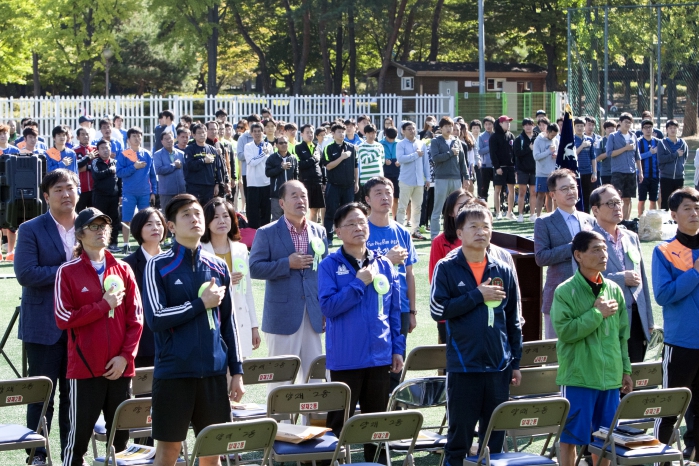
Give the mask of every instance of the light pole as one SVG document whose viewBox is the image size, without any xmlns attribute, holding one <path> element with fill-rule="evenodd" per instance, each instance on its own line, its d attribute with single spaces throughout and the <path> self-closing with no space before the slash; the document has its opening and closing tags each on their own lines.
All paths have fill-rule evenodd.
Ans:
<svg viewBox="0 0 699 466">
<path fill-rule="evenodd" d="M 484 0 L 478 0 L 478 37 L 479 59 L 479 93 L 484 94 L 486 89 L 485 74 L 485 62 L 484 58 L 485 48 L 485 39 L 484 16 Z"/>
<path fill-rule="evenodd" d="M 105 61 L 105 95 L 108 99 L 109 95 L 109 70 L 111 66 L 111 61 L 110 61 L 113 56 L 113 51 L 108 46 L 103 50 L 102 55 Z"/>
</svg>

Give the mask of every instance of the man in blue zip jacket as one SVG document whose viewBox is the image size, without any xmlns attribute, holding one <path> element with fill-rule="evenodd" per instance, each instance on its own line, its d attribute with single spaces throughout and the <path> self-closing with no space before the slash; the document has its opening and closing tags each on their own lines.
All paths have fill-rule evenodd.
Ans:
<svg viewBox="0 0 699 466">
<path fill-rule="evenodd" d="M 447 466 L 461 466 L 470 449 L 476 425 L 479 424 L 479 444 L 482 448 L 485 433 L 492 413 L 497 406 L 509 399 L 509 384 L 519 385 L 521 378 L 519 366 L 522 350 L 522 335 L 518 312 L 518 295 L 516 281 L 511 268 L 487 252 L 492 232 L 492 215 L 487 208 L 479 204 L 472 204 L 461 210 L 456 220 L 457 234 L 463 243 L 461 248 L 438 262 L 433 275 L 430 304 L 432 318 L 437 321 L 445 320 L 447 335 L 447 405 L 449 425 L 445 455 Z M 488 444 L 491 454 L 502 452 L 505 432 L 492 433 Z"/>
<path fill-rule="evenodd" d="M 658 167 L 660 174 L 660 181 L 661 209 L 667 210 L 669 207 L 668 201 L 672 193 L 684 186 L 684 170 L 689 153 L 687 143 L 681 138 L 677 137 L 678 129 L 678 124 L 677 120 L 668 120 L 666 124 L 666 129 L 667 137 L 660 141 L 657 157 L 658 159 Z"/>
<path fill-rule="evenodd" d="M 144 274 L 144 312 L 148 325 L 155 334 L 155 367 L 152 394 L 152 437 L 157 440 L 155 466 L 173 466 L 178 458 L 182 441 L 186 439 L 190 421 L 196 434 L 209 425 L 231 421 L 231 409 L 229 400 L 240 401 L 244 393 L 242 378 L 242 365 L 229 290 L 231 279 L 225 262 L 201 249 L 200 240 L 205 228 L 202 207 L 191 193 L 176 195 L 165 209 L 168 229 L 174 234 L 175 242 L 172 250 L 149 259 Z M 199 464 L 203 466 L 219 465 L 217 456 L 199 458 Z M 232 376 L 229 386 L 226 380 L 227 368 Z"/>
<path fill-rule="evenodd" d="M 347 384 L 351 389 L 350 416 L 354 415 L 356 405 L 359 400 L 362 413 L 383 412 L 388 402 L 391 372 L 398 373 L 402 370 L 405 347 L 405 338 L 401 333 L 401 302 L 399 277 L 390 260 L 383 256 L 377 256 L 365 247 L 370 233 L 366 207 L 362 203 L 349 203 L 339 208 L 334 215 L 335 230 L 343 245 L 320 263 L 318 275 L 319 300 L 321 309 L 326 318 L 326 341 L 327 359 L 326 366 L 330 371 L 331 380 Z M 327 425 L 338 437 L 343 427 L 344 413 L 340 411 L 328 412 Z M 373 461 L 376 445 L 366 444 L 364 448 L 365 461 Z"/>
<path fill-rule="evenodd" d="M 638 211 L 638 217 L 642 215 L 645 209 L 645 200 L 650 199 L 650 209 L 655 210 L 658 196 L 659 180 L 658 158 L 657 156 L 659 140 L 654 135 L 653 120 L 642 120 L 642 135 L 638 140 L 638 146 L 640 155 L 643 174 L 643 180 L 638 187 L 639 192 Z"/>
</svg>

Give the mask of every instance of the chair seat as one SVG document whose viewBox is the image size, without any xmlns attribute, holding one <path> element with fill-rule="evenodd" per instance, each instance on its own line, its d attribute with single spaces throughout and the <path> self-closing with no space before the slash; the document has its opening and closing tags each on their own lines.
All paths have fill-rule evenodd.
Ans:
<svg viewBox="0 0 699 466">
<path fill-rule="evenodd" d="M 441 435 L 435 432 L 429 431 L 421 431 L 419 435 L 422 437 L 428 437 L 428 438 L 421 439 L 419 437 L 415 445 L 415 451 L 426 449 L 442 448 L 446 445 L 447 439 L 446 435 Z M 413 439 L 407 439 L 405 440 L 395 441 L 389 442 L 389 448 L 395 450 L 401 451 L 402 450 L 408 450 Z"/>
<path fill-rule="evenodd" d="M 641 419 L 629 419 L 621 421 L 619 421 L 618 425 L 629 426 L 644 424 L 653 425 L 655 421 L 655 418 L 645 418 Z"/>
<path fill-rule="evenodd" d="M 267 416 L 267 409 L 266 405 L 259 404 L 255 404 L 257 408 L 251 409 L 232 409 L 231 412 L 233 418 L 239 420 L 253 417 Z"/>
<path fill-rule="evenodd" d="M 0 424 L 0 444 L 24 442 L 45 441 L 46 439 L 32 430 L 20 425 L 10 424 Z"/>
<path fill-rule="evenodd" d="M 557 463 L 549 458 L 531 453 L 521 452 L 509 452 L 505 453 L 490 454 L 490 462 L 491 466 L 527 466 L 550 465 L 557 465 Z M 470 456 L 464 459 L 466 463 L 475 464 L 478 460 L 478 456 Z M 481 464 L 485 466 L 485 459 Z"/>
<path fill-rule="evenodd" d="M 634 458 L 647 456 L 668 455 L 681 455 L 681 451 L 663 444 L 653 447 L 634 449 L 630 449 L 616 444 L 616 452 L 618 456 L 630 458 Z M 596 438 L 589 446 L 591 449 L 595 449 L 600 452 L 604 443 L 602 439 Z M 611 445 L 607 447 L 606 451 L 611 453 Z"/>
<path fill-rule="evenodd" d="M 134 466 L 147 465 L 154 464 L 154 459 L 148 459 L 150 460 L 140 461 L 136 462 L 127 460 L 117 460 L 117 466 Z M 105 465 L 105 458 L 106 457 L 102 456 L 95 459 L 93 464 L 94 466 L 101 465 Z M 176 464 L 186 465 L 186 461 L 182 458 L 177 458 Z M 112 465 L 111 458 L 109 459 L 109 465 Z"/>
<path fill-rule="evenodd" d="M 309 440 L 296 444 L 279 441 L 275 441 L 273 445 L 273 454 L 282 456 L 287 455 L 297 455 L 319 453 L 334 452 L 338 442 L 337 438 L 333 433 L 329 432 L 318 438 Z"/>
</svg>

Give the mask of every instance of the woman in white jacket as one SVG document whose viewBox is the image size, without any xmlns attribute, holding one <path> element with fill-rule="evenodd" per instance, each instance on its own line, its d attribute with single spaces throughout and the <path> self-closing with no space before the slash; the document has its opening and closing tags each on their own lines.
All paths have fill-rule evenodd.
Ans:
<svg viewBox="0 0 699 466">
<path fill-rule="evenodd" d="M 202 249 L 222 259 L 227 263 L 231 276 L 231 283 L 229 291 L 232 297 L 235 322 L 239 340 L 241 355 L 245 358 L 252 356 L 252 351 L 258 348 L 261 342 L 252 291 L 252 285 L 249 273 L 248 251 L 246 246 L 240 242 L 240 233 L 234 207 L 223 198 L 218 197 L 210 200 L 204 207 L 206 230 L 201 241 Z"/>
</svg>

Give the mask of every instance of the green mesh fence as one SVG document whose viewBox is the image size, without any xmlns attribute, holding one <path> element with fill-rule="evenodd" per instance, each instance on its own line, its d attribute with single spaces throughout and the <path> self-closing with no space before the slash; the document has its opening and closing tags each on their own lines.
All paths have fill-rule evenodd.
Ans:
<svg viewBox="0 0 699 466">
<path fill-rule="evenodd" d="M 601 120 L 618 117 L 621 112 L 628 112 L 638 119 L 644 111 L 650 111 L 655 121 L 660 123 L 662 129 L 667 119 L 679 120 L 683 136 L 697 135 L 697 97 L 699 93 L 699 53 L 695 44 L 699 33 L 699 3 L 675 4 L 579 8 L 568 10 L 568 35 L 569 63 L 567 87 L 569 100 L 575 115 L 592 115 Z"/>
<path fill-rule="evenodd" d="M 457 100 L 457 114 L 461 116 L 467 121 L 475 119 L 482 120 L 487 114 L 496 118 L 501 115 L 508 115 L 514 119 L 514 124 L 518 127 L 524 117 L 534 117 L 537 110 L 542 109 L 546 111 L 549 116 L 556 115 L 555 103 L 556 93 L 550 92 L 534 92 L 516 93 L 488 92 L 484 94 L 475 93 L 461 94 Z"/>
</svg>

